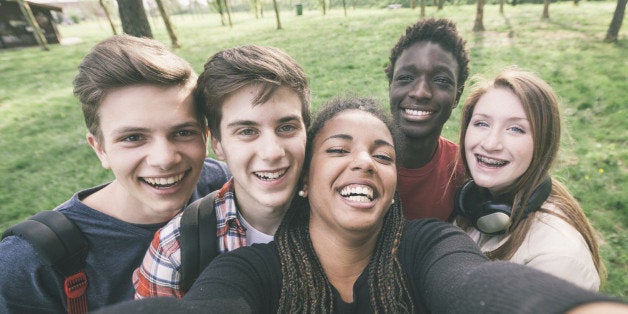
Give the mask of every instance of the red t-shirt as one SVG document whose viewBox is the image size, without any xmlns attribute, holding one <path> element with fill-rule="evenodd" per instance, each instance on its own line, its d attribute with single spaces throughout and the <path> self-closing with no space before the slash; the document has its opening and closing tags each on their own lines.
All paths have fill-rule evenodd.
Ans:
<svg viewBox="0 0 628 314">
<path fill-rule="evenodd" d="M 398 189 L 400 197 L 402 201 L 404 216 L 408 219 L 437 218 L 443 221 L 451 220 L 454 206 L 454 201 L 455 193 L 462 184 L 465 178 L 464 165 L 459 162 L 455 170 L 455 174 L 451 183 L 449 183 L 455 164 L 456 157 L 458 153 L 458 146 L 443 137 L 440 137 L 437 149 L 431 161 L 422 168 L 413 169 L 398 167 Z"/>
</svg>

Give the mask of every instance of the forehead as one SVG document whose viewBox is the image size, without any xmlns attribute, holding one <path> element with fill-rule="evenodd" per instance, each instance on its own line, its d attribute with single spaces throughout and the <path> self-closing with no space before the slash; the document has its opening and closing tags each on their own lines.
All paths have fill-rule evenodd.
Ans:
<svg viewBox="0 0 628 314">
<path fill-rule="evenodd" d="M 384 122 L 370 113 L 355 109 L 341 112 L 327 121 L 321 129 L 316 137 L 315 142 L 321 141 L 338 134 L 343 134 L 348 135 L 355 140 L 363 140 L 369 142 L 379 140 L 385 140 L 391 144 L 393 143 L 390 131 Z"/>
<path fill-rule="evenodd" d="M 184 85 L 165 87 L 144 85 L 119 88 L 110 91 L 104 98 L 99 107 L 100 126 L 102 130 L 125 127 L 161 128 L 197 120 L 196 112 L 194 106 L 191 87 Z"/>
<path fill-rule="evenodd" d="M 420 69 L 441 68 L 449 69 L 453 74 L 458 75 L 458 63 L 452 53 L 444 49 L 440 44 L 430 41 L 421 41 L 407 47 L 400 55 L 395 64 L 395 71 L 402 68 L 416 68 Z"/>
<path fill-rule="evenodd" d="M 508 88 L 502 87 L 492 87 L 485 92 L 479 99 L 473 110 L 473 114 L 475 115 L 479 114 L 487 116 L 504 117 L 513 117 L 527 119 L 523 105 L 519 98 Z"/>
<path fill-rule="evenodd" d="M 223 103 L 221 111 L 222 113 L 221 126 L 226 126 L 235 121 L 246 121 L 261 124 L 285 117 L 290 116 L 294 116 L 299 117 L 302 121 L 302 106 L 301 101 L 297 93 L 286 87 L 282 86 L 278 87 L 266 102 L 259 104 L 252 103 L 260 91 L 260 86 L 246 86 L 228 96 Z"/>
</svg>

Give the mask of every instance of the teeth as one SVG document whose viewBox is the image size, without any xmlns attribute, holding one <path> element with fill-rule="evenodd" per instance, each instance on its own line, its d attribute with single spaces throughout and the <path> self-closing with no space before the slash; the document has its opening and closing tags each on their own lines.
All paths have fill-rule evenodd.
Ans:
<svg viewBox="0 0 628 314">
<path fill-rule="evenodd" d="M 144 181 L 149 184 L 155 187 L 160 187 L 171 186 L 181 181 L 183 178 L 185 174 L 183 173 L 172 177 L 164 178 L 143 178 Z"/>
<path fill-rule="evenodd" d="M 342 196 L 350 200 L 360 202 L 368 202 L 373 200 L 373 188 L 366 186 L 346 186 L 339 192 Z"/>
<path fill-rule="evenodd" d="M 477 155 L 477 160 L 482 163 L 492 166 L 500 167 L 508 163 L 507 161 L 496 159 L 491 158 L 483 156 Z"/>
<path fill-rule="evenodd" d="M 409 115 L 422 116 L 426 116 L 432 114 L 432 111 L 419 110 L 405 109 L 405 113 Z"/>
<path fill-rule="evenodd" d="M 287 170 L 286 169 L 282 170 L 273 172 L 256 172 L 255 175 L 261 179 L 264 180 L 273 180 L 277 179 L 286 173 Z"/>
</svg>

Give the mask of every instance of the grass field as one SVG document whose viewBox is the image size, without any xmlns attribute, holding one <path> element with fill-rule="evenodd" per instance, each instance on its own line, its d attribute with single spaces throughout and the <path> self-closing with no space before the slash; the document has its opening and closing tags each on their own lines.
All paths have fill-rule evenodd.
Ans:
<svg viewBox="0 0 628 314">
<path fill-rule="evenodd" d="M 602 42 L 615 7 L 615 2 L 580 2 L 579 6 L 564 2 L 550 5 L 550 21 L 540 21 L 542 5 L 505 6 L 505 15 L 499 15 L 497 5 L 486 5 L 484 14 L 486 31 L 480 34 L 471 32 L 476 7 L 468 5 L 447 6 L 440 12 L 428 6 L 427 16 L 450 18 L 457 22 L 463 37 L 467 39 L 471 57 L 471 74 L 492 75 L 504 66 L 515 65 L 534 71 L 551 84 L 561 97 L 564 128 L 560 157 L 553 174 L 565 183 L 579 200 L 602 239 L 602 254 L 610 274 L 603 291 L 624 297 L 628 295 L 628 203 L 627 189 L 628 131 L 628 26 L 624 25 L 619 42 L 612 44 Z M 112 34 L 105 20 L 60 27 L 64 39 L 79 39 L 79 43 L 68 45 L 51 45 L 48 52 L 35 48 L 0 50 L 0 231 L 38 211 L 52 208 L 69 198 L 75 191 L 93 186 L 111 179 L 85 141 L 86 132 L 78 103 L 73 96 L 71 83 L 81 59 L 93 44 Z M 204 62 L 210 55 L 223 48 L 250 43 L 276 46 L 285 50 L 301 64 L 310 76 L 314 108 L 331 97 L 347 92 L 376 97 L 387 105 L 387 81 L 383 72 L 391 47 L 407 26 L 418 19 L 420 10 L 352 9 L 345 18 L 341 8 L 334 8 L 325 17 L 318 11 L 306 10 L 303 16 L 295 16 L 293 11 L 281 12 L 283 30 L 276 30 L 274 16 L 268 10 L 265 17 L 257 20 L 247 13 L 235 14 L 233 28 L 220 26 L 218 15 L 173 16 L 182 48 L 176 51 L 200 71 Z M 457 142 L 459 106 L 445 127 L 444 135 Z M 151 20 L 155 37 L 166 43 L 170 41 L 160 21 L 155 18 Z"/>
</svg>

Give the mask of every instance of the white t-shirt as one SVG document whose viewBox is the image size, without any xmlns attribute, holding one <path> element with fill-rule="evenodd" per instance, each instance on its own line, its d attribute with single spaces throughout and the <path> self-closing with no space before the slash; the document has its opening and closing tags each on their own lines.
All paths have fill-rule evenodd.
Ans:
<svg viewBox="0 0 628 314">
<path fill-rule="evenodd" d="M 554 215 L 546 213 L 538 213 L 527 235 L 519 248 L 509 261 L 519 264 L 526 265 L 564 279 L 588 290 L 599 291 L 600 279 L 594 264 L 591 253 L 582 235 L 566 221 Z M 500 247 L 510 236 L 501 235 L 493 236 L 482 233 L 472 226 L 464 231 L 478 244 L 482 252 L 486 253 Z M 554 205 L 546 202 L 542 207 L 556 213 L 560 213 Z"/>
<path fill-rule="evenodd" d="M 266 243 L 270 242 L 274 239 L 274 235 L 268 235 L 259 231 L 247 222 L 242 215 L 238 214 L 238 218 L 241 223 L 246 230 L 246 240 L 247 246 L 257 243 Z"/>
</svg>

